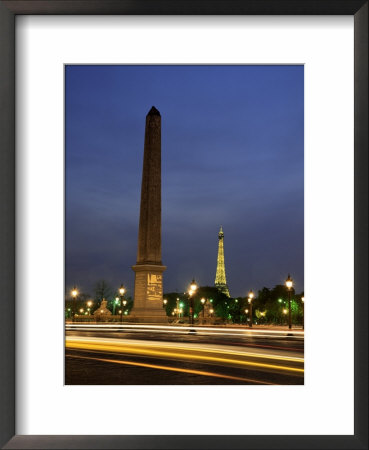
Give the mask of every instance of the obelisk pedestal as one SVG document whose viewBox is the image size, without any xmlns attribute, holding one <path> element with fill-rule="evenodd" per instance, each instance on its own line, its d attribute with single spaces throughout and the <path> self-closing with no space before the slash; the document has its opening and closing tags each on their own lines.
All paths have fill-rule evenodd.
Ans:
<svg viewBox="0 0 369 450">
<path fill-rule="evenodd" d="M 144 153 L 141 194 L 137 260 L 136 265 L 132 266 L 135 274 L 134 304 L 129 318 L 134 322 L 162 323 L 168 321 L 163 304 L 163 273 L 166 268 L 161 262 L 161 117 L 159 111 L 153 106 L 146 117 Z"/>
</svg>

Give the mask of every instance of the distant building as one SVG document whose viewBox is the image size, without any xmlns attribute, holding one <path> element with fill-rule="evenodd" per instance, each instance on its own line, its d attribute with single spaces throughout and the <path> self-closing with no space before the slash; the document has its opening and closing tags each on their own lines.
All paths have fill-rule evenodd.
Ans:
<svg viewBox="0 0 369 450">
<path fill-rule="evenodd" d="M 225 266 L 224 257 L 224 234 L 221 225 L 218 237 L 219 241 L 218 246 L 218 250 L 217 265 L 215 281 L 215 287 L 220 291 L 230 297 L 229 291 L 226 280 Z"/>
</svg>

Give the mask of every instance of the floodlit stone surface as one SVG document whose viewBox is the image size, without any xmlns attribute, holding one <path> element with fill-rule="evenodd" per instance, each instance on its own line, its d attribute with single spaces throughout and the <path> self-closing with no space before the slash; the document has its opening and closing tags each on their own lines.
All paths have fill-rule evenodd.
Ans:
<svg viewBox="0 0 369 450">
<path fill-rule="evenodd" d="M 137 260 L 136 265 L 131 266 L 135 273 L 134 305 L 131 311 L 131 320 L 142 322 L 167 322 L 167 317 L 163 308 L 163 273 L 166 267 L 162 265 L 161 254 L 161 117 L 159 111 L 153 106 L 146 117 L 144 153 L 141 193 L 140 215 Z"/>
</svg>

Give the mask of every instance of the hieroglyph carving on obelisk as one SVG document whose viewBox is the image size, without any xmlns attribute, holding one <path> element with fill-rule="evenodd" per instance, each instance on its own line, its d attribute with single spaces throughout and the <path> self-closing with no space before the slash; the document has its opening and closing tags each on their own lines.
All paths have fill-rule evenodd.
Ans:
<svg viewBox="0 0 369 450">
<path fill-rule="evenodd" d="M 134 305 L 130 315 L 139 322 L 161 322 L 166 321 L 167 317 L 163 308 L 163 273 L 166 267 L 162 265 L 161 254 L 161 117 L 159 111 L 153 106 L 146 117 L 144 152 L 142 179 L 137 261 L 135 266 L 131 266 L 135 273 Z"/>
</svg>

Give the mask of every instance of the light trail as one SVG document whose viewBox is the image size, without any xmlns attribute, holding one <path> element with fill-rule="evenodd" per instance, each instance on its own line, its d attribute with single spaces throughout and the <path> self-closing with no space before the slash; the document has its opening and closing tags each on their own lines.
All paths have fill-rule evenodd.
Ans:
<svg viewBox="0 0 369 450">
<path fill-rule="evenodd" d="M 302 363 L 304 362 L 304 358 L 278 355 L 274 354 L 268 354 L 262 351 L 258 353 L 254 353 L 244 350 L 234 350 L 234 347 L 228 346 L 222 346 L 211 344 L 187 343 L 167 342 L 163 343 L 155 341 L 147 341 L 127 339 L 107 338 L 75 336 L 71 337 L 67 336 L 66 341 L 76 341 L 88 343 L 93 343 L 97 342 L 103 344 L 136 346 L 145 347 L 158 347 L 162 349 L 167 348 L 174 348 L 179 350 L 203 352 L 215 352 L 230 355 L 230 354 L 240 356 L 260 357 L 268 359 L 284 360 Z"/>
<path fill-rule="evenodd" d="M 293 372 L 297 374 L 303 374 L 305 369 L 301 368 L 275 364 L 276 362 L 284 361 L 301 365 L 305 361 L 301 358 L 254 353 L 230 350 L 226 351 L 218 348 L 203 347 L 188 345 L 168 344 L 164 345 L 160 343 L 153 342 L 133 341 L 122 341 L 93 338 L 87 339 L 76 337 L 72 338 L 66 337 L 66 348 L 78 350 L 98 351 L 101 352 L 133 354 L 142 356 L 194 360 L 222 364 L 253 367 L 273 370 Z M 261 359 L 265 359 L 274 360 L 274 364 L 263 362 L 257 362 Z"/>
<path fill-rule="evenodd" d="M 275 385 L 275 383 L 269 383 L 269 382 L 252 379 L 222 374 L 211 372 L 188 369 L 177 368 L 168 366 L 157 365 L 130 361 L 115 360 L 102 358 L 97 358 L 82 356 L 73 355 L 69 354 L 67 357 L 82 359 L 93 360 L 97 361 L 117 364 L 135 366 L 149 368 L 153 369 L 170 371 L 204 376 L 220 378 L 233 380 L 265 385 Z"/>
<path fill-rule="evenodd" d="M 66 330 L 86 330 L 90 329 L 99 330 L 112 330 L 131 331 L 140 330 L 138 331 L 148 330 L 153 332 L 187 334 L 191 331 L 200 334 L 226 335 L 231 336 L 250 336 L 253 334 L 258 335 L 258 337 L 275 335 L 283 337 L 287 337 L 304 338 L 304 331 L 298 330 L 275 330 L 253 329 L 248 328 L 240 329 L 225 327 L 207 327 L 199 326 L 155 325 L 123 324 L 80 324 L 66 323 Z"/>
</svg>

